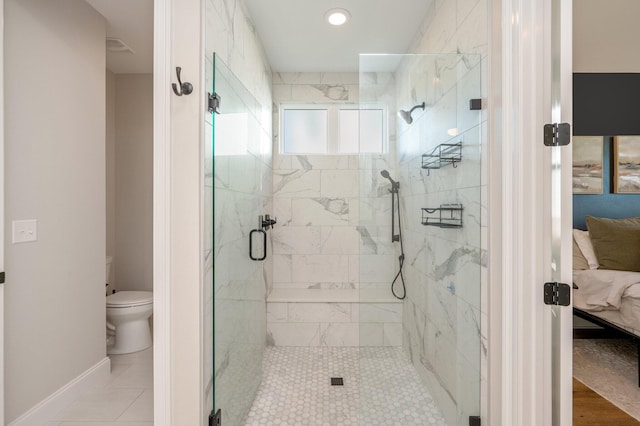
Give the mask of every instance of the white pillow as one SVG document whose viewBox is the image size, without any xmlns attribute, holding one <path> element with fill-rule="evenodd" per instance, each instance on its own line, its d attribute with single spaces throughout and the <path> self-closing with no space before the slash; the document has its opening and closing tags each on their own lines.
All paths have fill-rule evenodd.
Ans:
<svg viewBox="0 0 640 426">
<path fill-rule="evenodd" d="M 595 254 L 591 240 L 588 231 L 585 231 L 577 229 L 573 229 L 573 235 L 576 242 L 582 253 L 586 259 L 589 265 L 589 269 L 598 269 L 599 265 L 597 258 Z"/>
</svg>

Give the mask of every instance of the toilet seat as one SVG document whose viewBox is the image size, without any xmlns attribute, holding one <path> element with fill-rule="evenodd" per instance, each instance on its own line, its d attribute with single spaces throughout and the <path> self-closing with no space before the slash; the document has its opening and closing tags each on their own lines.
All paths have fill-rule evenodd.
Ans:
<svg viewBox="0 0 640 426">
<path fill-rule="evenodd" d="M 107 308 L 123 308 L 147 305 L 151 304 L 153 300 L 153 293 L 148 291 L 120 291 L 106 297 L 106 304 Z"/>
</svg>

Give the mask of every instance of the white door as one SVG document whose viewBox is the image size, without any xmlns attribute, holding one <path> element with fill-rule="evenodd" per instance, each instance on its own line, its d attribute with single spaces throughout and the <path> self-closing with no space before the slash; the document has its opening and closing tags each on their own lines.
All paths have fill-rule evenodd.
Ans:
<svg viewBox="0 0 640 426">
<path fill-rule="evenodd" d="M 566 283 L 571 290 L 572 280 L 572 146 L 568 145 L 563 147 L 550 147 L 550 158 L 546 165 L 550 167 L 549 208 L 545 209 L 550 215 L 548 234 L 551 240 L 547 242 L 550 253 L 550 278 L 552 282 Z M 545 101 L 549 123 L 572 123 L 572 0 L 550 0 L 549 43 L 545 58 L 550 66 L 548 88 L 545 92 L 550 97 Z M 551 353 L 551 375 L 550 392 L 544 392 L 552 397 L 551 408 L 553 425 L 568 426 L 572 424 L 572 330 L 573 326 L 572 303 L 568 306 L 548 306 L 548 320 L 551 326 L 545 330 L 545 345 Z"/>
</svg>

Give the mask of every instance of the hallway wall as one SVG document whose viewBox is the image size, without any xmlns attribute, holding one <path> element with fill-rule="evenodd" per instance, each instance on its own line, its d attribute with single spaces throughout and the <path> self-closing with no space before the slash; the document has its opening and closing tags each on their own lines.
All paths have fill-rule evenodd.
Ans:
<svg viewBox="0 0 640 426">
<path fill-rule="evenodd" d="M 5 76 L 6 208 L 5 241 L 7 282 L 5 290 L 5 392 L 6 422 L 11 422 L 105 358 L 105 304 L 104 295 L 105 247 L 105 23 L 103 18 L 82 0 L 6 0 L 5 4 Z M 11 221 L 36 218 L 38 241 L 20 244 L 11 244 Z"/>
<path fill-rule="evenodd" d="M 640 72 L 640 55 L 637 48 L 637 41 L 640 37 L 640 28 L 637 24 L 637 18 L 640 14 L 640 3 L 634 0 L 582 0 L 573 2 L 573 72 L 594 72 L 605 73 Z"/>
<path fill-rule="evenodd" d="M 115 79 L 115 162 L 113 171 L 115 183 L 115 228 L 107 231 L 115 234 L 115 250 L 109 254 L 114 256 L 113 262 L 115 266 L 114 283 L 118 291 L 153 291 L 153 285 L 153 154 L 153 76 L 149 74 L 116 74 Z"/>
</svg>

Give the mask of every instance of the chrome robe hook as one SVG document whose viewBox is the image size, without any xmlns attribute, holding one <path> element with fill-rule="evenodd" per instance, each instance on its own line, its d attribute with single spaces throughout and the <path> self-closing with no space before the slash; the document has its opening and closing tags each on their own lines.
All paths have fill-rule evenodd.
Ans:
<svg viewBox="0 0 640 426">
<path fill-rule="evenodd" d="M 181 67 L 176 67 L 176 71 L 178 83 L 180 87 L 179 91 L 176 83 L 172 83 L 173 92 L 178 96 L 187 95 L 191 94 L 193 90 L 193 85 L 188 82 L 181 82 Z"/>
</svg>

